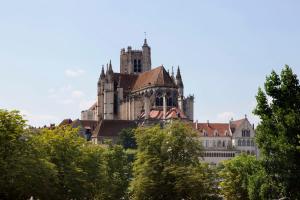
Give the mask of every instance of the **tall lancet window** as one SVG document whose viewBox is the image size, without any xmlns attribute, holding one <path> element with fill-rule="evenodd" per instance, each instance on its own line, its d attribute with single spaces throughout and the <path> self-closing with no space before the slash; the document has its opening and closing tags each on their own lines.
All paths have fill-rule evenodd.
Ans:
<svg viewBox="0 0 300 200">
<path fill-rule="evenodd" d="M 141 60 L 138 60 L 137 67 L 137 71 L 140 72 L 142 71 L 142 67 Z"/>
<path fill-rule="evenodd" d="M 142 65 L 141 60 L 134 59 L 133 65 L 134 67 L 134 72 L 141 72 L 142 70 Z"/>
</svg>

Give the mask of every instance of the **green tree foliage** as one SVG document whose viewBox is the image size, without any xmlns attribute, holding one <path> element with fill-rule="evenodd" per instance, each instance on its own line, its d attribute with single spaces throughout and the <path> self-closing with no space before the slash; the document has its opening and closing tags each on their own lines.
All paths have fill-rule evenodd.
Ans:
<svg viewBox="0 0 300 200">
<path fill-rule="evenodd" d="M 131 149 L 135 149 L 137 148 L 136 141 L 134 133 L 134 129 L 130 128 L 126 128 L 128 129 L 123 129 L 120 134 L 118 140 L 118 142 L 117 143 L 121 145 L 126 149 L 130 148 Z"/>
<path fill-rule="evenodd" d="M 255 175 L 260 169 L 259 160 L 258 162 L 254 156 L 243 154 L 242 154 L 232 159 L 224 161 L 223 164 L 223 169 L 219 173 L 220 178 L 221 180 L 220 184 L 221 190 L 221 194 L 228 200 L 245 200 L 250 199 L 248 195 L 249 181 L 252 175 Z M 252 190 L 251 192 L 256 192 Z"/>
<path fill-rule="evenodd" d="M 44 199 L 51 199 L 51 193 L 56 174 L 55 167 L 53 164 L 44 159 L 43 155 L 35 146 L 32 138 L 35 137 L 26 128 L 26 123 L 18 111 L 12 111 L 0 110 L 0 188 L 0 199 L 27 199 L 33 195 L 38 196 Z"/>
<path fill-rule="evenodd" d="M 202 148 L 199 140 L 196 139 L 195 134 L 189 126 L 179 123 L 173 123 L 163 129 L 158 126 L 147 128 L 140 128 L 136 130 L 136 135 L 138 147 L 137 154 L 137 158 L 134 164 L 133 173 L 134 177 L 130 188 L 132 196 L 132 199 L 146 199 L 150 200 L 153 199 L 157 200 L 162 199 L 166 200 L 170 199 L 174 200 L 179 199 L 210 199 L 216 188 L 214 186 L 214 180 L 212 172 L 208 166 L 200 163 L 199 160 L 202 154 Z"/>
<path fill-rule="evenodd" d="M 127 199 L 127 190 L 131 173 L 131 166 L 125 151 L 121 146 L 105 147 L 87 142 L 82 138 L 78 136 L 78 130 L 67 127 L 57 127 L 51 130 L 47 129 L 40 130 L 28 129 L 26 123 L 18 112 L 12 111 L 0 110 L 0 196 L 1 199 L 28 199 L 32 196 L 37 199 Z"/>
<path fill-rule="evenodd" d="M 280 75 L 273 71 L 270 76 L 267 77 L 264 87 L 265 90 L 259 89 L 258 93 L 256 97 L 257 103 L 254 113 L 260 117 L 261 121 L 256 130 L 256 142 L 261 152 L 264 171 L 266 178 L 270 184 L 268 185 L 264 184 L 262 191 L 268 191 L 268 199 L 273 198 L 288 197 L 292 199 L 300 199 L 300 153 L 297 149 L 299 140 L 297 136 L 300 131 L 300 90 L 299 81 L 289 66 L 285 66 Z"/>
</svg>

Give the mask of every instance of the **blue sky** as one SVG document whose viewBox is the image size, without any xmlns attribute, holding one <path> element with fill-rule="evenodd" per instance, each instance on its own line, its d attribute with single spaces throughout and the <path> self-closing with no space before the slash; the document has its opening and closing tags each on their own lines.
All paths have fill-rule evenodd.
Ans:
<svg viewBox="0 0 300 200">
<path fill-rule="evenodd" d="M 152 61 L 153 67 L 163 64 L 167 69 L 180 65 L 185 88 L 185 94 L 195 94 L 195 119 L 225 122 L 231 118 L 238 119 L 247 114 L 252 122 L 257 123 L 257 119 L 251 114 L 255 104 L 255 95 L 259 86 L 263 85 L 265 78 L 274 68 L 278 73 L 285 64 L 290 65 L 296 74 L 300 75 L 300 1 L 279 0 L 261 1 L 232 1 L 228 0 L 186 1 L 99 1 L 69 1 L 65 0 L 16 1 L 0 1 L 0 108 L 21 110 L 32 125 L 40 125 L 59 122 L 65 118 L 80 118 L 80 110 L 88 108 L 96 98 L 96 85 L 100 72 L 101 65 L 107 63 L 111 58 L 114 71 L 119 71 L 119 50 L 130 45 L 134 48 L 140 48 L 143 42 L 145 32 L 147 32 L 148 43 L 152 49 Z"/>
</svg>

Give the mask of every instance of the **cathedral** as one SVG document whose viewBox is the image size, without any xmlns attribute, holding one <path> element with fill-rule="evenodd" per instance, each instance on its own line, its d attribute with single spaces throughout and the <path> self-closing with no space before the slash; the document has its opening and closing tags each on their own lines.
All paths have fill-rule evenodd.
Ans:
<svg viewBox="0 0 300 200">
<path fill-rule="evenodd" d="M 120 72 L 118 73 L 113 71 L 111 61 L 107 64 L 106 71 L 102 68 L 97 85 L 97 100 L 95 104 L 91 106 L 88 110 L 82 111 L 81 116 L 81 120 L 95 120 L 99 122 L 107 120 L 133 120 L 139 123 L 153 123 L 179 118 L 184 120 L 193 121 L 194 97 L 190 95 L 187 97 L 184 96 L 184 86 L 179 66 L 175 77 L 173 70 L 170 75 L 162 65 L 152 69 L 151 60 L 151 49 L 145 38 L 142 50 L 134 50 L 129 46 L 126 51 L 123 47 L 120 52 Z"/>
<path fill-rule="evenodd" d="M 81 119 L 74 120 L 68 119 L 64 120 L 60 125 L 65 125 L 69 124 L 73 127 L 79 128 L 79 134 L 95 144 L 100 144 L 105 142 L 105 140 L 110 140 L 115 143 L 121 131 L 126 128 L 135 128 L 139 126 L 145 126 L 153 124 L 162 124 L 178 119 L 186 122 L 191 125 L 198 135 L 199 139 L 202 143 L 204 153 L 203 160 L 213 165 L 234 157 L 242 152 L 258 156 L 258 149 L 254 142 L 255 132 L 254 126 L 248 121 L 247 117 L 237 120 L 230 120 L 229 123 L 202 123 L 194 122 L 194 96 L 190 95 L 186 97 L 184 95 L 184 86 L 179 66 L 175 75 L 172 68 L 171 74 L 162 65 L 152 69 L 151 60 L 151 48 L 148 46 L 146 38 L 141 50 L 134 50 L 129 46 L 126 50 L 121 48 L 120 57 L 120 73 L 113 72 L 111 60 L 104 71 L 103 65 L 97 84 L 97 95 L 96 102 L 87 110 L 81 112 Z"/>
</svg>

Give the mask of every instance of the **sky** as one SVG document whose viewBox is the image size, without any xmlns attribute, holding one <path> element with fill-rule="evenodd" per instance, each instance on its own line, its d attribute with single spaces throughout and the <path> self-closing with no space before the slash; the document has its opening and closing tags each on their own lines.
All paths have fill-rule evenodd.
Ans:
<svg viewBox="0 0 300 200">
<path fill-rule="evenodd" d="M 285 64 L 289 65 L 299 77 L 300 73 L 300 1 L 294 0 L 247 0 L 243 1 L 235 0 L 155 1 L 129 0 L 125 1 L 61 0 L 34 0 L 20 1 L 12 0 L 8 1 L 0 1 L 0 109 L 19 109 L 31 125 L 38 126 L 51 123 L 58 123 L 65 118 L 80 119 L 80 111 L 89 108 L 96 99 L 97 82 L 102 65 L 112 60 L 113 70 L 119 73 L 119 59 L 120 49 L 131 45 L 135 50 L 142 47 L 145 31 L 152 53 L 152 68 L 163 64 L 167 70 L 179 65 L 184 83 L 185 95 L 191 94 L 195 96 L 194 118 L 200 122 L 228 122 L 231 118 L 238 119 L 247 115 L 251 123 L 257 124 L 260 120 L 251 113 L 256 105 L 255 96 L 259 87 L 263 87 L 266 76 L 273 70 L 279 73 Z"/>
</svg>

